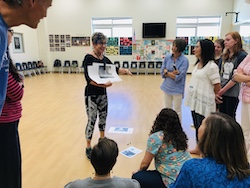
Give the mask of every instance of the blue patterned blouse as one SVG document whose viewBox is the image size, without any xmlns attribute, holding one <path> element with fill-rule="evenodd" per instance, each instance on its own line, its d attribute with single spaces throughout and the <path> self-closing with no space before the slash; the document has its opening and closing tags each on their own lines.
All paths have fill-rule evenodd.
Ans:
<svg viewBox="0 0 250 188">
<path fill-rule="evenodd" d="M 166 186 L 166 188 L 167 186 L 175 181 L 181 168 L 185 161 L 190 159 L 191 157 L 188 151 L 178 151 L 173 147 L 172 143 L 165 143 L 163 139 L 164 135 L 163 131 L 159 131 L 150 135 L 148 139 L 147 146 L 147 151 L 155 155 L 154 160 L 155 158 L 155 166 L 156 170 L 160 173 L 163 181 Z"/>
<path fill-rule="evenodd" d="M 170 186 L 172 188 L 227 188 L 250 188 L 250 176 L 246 178 L 241 181 L 237 178 L 235 178 L 232 180 L 227 179 L 227 173 L 226 166 L 223 164 L 219 164 L 212 158 L 206 157 L 208 158 L 198 159 L 192 159 L 184 163 L 184 164 L 177 178 L 175 183 Z"/>
</svg>

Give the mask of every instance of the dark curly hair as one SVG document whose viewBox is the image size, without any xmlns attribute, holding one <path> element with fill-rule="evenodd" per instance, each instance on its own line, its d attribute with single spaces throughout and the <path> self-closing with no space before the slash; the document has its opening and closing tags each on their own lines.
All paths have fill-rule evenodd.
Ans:
<svg viewBox="0 0 250 188">
<path fill-rule="evenodd" d="M 158 116 L 157 116 L 151 129 L 150 134 L 152 134 L 159 131 L 163 131 L 164 135 L 164 139 L 167 143 L 172 142 L 173 146 L 178 150 L 186 150 L 188 146 L 187 143 L 188 138 L 182 128 L 179 118 L 178 114 L 173 110 L 168 108 L 163 108 L 165 109 L 162 109 Z"/>
</svg>

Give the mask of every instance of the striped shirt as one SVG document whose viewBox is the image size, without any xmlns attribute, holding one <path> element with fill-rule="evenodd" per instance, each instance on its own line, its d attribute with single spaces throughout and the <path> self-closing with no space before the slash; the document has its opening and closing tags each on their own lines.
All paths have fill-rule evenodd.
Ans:
<svg viewBox="0 0 250 188">
<path fill-rule="evenodd" d="M 7 123 L 16 121 L 20 119 L 22 114 L 21 115 L 22 109 L 21 100 L 23 96 L 24 91 L 23 86 L 20 82 L 17 82 L 14 78 L 10 72 L 8 75 L 8 84 L 7 88 L 6 99 L 3 107 L 1 116 L 0 117 L 0 123 Z"/>
</svg>

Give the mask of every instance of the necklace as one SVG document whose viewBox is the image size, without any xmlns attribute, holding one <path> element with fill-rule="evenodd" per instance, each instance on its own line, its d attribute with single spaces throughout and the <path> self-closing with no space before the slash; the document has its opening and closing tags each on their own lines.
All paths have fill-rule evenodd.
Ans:
<svg viewBox="0 0 250 188">
<path fill-rule="evenodd" d="M 97 58 L 98 59 L 102 60 L 103 56 L 102 58 L 102 55 L 98 55 L 93 49 L 93 51 Z"/>
</svg>

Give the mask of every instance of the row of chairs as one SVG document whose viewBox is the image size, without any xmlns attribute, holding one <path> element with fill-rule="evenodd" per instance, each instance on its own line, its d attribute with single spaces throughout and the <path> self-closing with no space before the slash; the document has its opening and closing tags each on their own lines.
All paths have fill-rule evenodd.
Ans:
<svg viewBox="0 0 250 188">
<path fill-rule="evenodd" d="M 135 74 L 141 74 L 139 73 L 148 74 L 159 74 L 162 65 L 162 61 L 130 61 L 132 62 L 127 61 L 123 61 L 121 66 L 121 64 L 120 61 L 114 61 L 114 65 L 115 63 L 116 67 L 121 68 L 119 67 L 130 69 L 131 72 Z M 68 73 L 74 72 L 77 73 L 83 72 L 83 61 L 81 66 L 80 68 L 77 60 L 72 60 L 72 62 L 69 60 L 65 60 L 63 66 L 61 60 L 57 59 L 54 62 L 53 68 L 53 72 L 63 73 L 67 72 Z"/>
<path fill-rule="evenodd" d="M 31 77 L 32 75 L 35 76 L 38 74 L 40 74 L 44 73 L 44 74 L 48 72 L 47 67 L 48 66 L 44 66 L 42 61 L 27 61 L 29 62 L 25 62 L 19 63 L 21 62 L 16 62 L 15 65 L 19 73 L 23 76 L 27 76 Z"/>
<path fill-rule="evenodd" d="M 83 72 L 83 67 L 79 67 L 78 62 L 77 60 L 73 60 L 72 62 L 69 60 L 65 60 L 63 66 L 61 60 L 57 59 L 54 62 L 53 68 L 53 72 L 64 73 L 64 72 L 71 73 L 71 72 L 80 73 L 82 70 Z"/>
<path fill-rule="evenodd" d="M 130 69 L 131 72 L 135 74 L 141 74 L 139 73 L 148 74 L 155 74 L 155 75 L 160 73 L 160 70 L 162 65 L 162 61 L 130 61 L 132 62 L 127 61 L 123 61 L 121 66 L 120 61 L 114 61 L 114 65 L 115 63 L 116 67 L 120 67 Z"/>
</svg>

